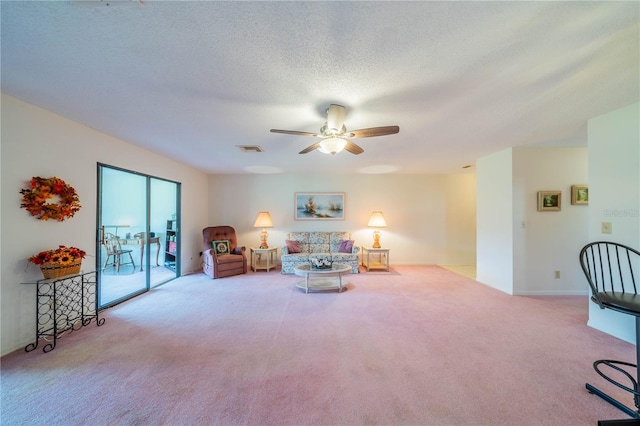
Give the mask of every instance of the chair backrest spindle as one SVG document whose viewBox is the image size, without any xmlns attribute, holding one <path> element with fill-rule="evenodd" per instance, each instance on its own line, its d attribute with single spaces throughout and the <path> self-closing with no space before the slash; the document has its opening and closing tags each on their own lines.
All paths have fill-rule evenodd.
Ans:
<svg viewBox="0 0 640 426">
<path fill-rule="evenodd" d="M 632 283 L 633 284 L 634 292 L 637 293 L 636 281 L 635 278 L 634 267 L 631 260 L 631 256 L 628 249 L 627 251 L 626 249 L 627 258 L 629 266 L 629 270 Z"/>
</svg>

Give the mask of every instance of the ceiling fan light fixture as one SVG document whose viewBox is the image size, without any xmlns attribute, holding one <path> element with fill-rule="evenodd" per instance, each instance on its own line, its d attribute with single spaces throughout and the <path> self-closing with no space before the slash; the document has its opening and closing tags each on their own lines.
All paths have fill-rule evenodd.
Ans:
<svg viewBox="0 0 640 426">
<path fill-rule="evenodd" d="M 318 148 L 318 152 L 319 151 L 326 154 L 336 155 L 335 154 L 340 152 L 346 147 L 347 141 L 343 139 L 335 137 L 331 137 L 333 138 L 328 138 L 321 141 Z"/>
<path fill-rule="evenodd" d="M 388 126 L 358 129 L 348 132 L 344 123 L 345 111 L 345 107 L 337 104 L 331 104 L 327 111 L 327 120 L 320 129 L 320 133 L 316 133 L 301 131 L 271 129 L 271 133 L 278 133 L 299 136 L 304 136 L 322 138 L 321 142 L 316 142 L 299 152 L 299 154 L 305 154 L 317 150 L 323 153 L 334 155 L 344 150 L 357 156 L 365 151 L 350 139 L 354 138 L 365 138 L 390 135 L 395 134 L 399 132 L 399 126 Z"/>
</svg>

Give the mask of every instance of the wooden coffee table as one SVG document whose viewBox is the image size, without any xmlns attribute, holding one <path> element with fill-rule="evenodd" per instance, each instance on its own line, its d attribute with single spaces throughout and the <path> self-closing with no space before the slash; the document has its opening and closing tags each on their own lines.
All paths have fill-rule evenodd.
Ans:
<svg viewBox="0 0 640 426">
<path fill-rule="evenodd" d="M 341 293 L 344 289 L 342 281 L 342 275 L 350 273 L 352 268 L 348 265 L 344 264 L 338 264 L 334 263 L 331 269 L 313 269 L 311 264 L 305 264 L 294 267 L 295 274 L 306 278 L 298 282 L 296 286 L 301 289 L 305 290 L 305 293 L 309 293 L 309 291 L 318 291 L 337 290 Z"/>
</svg>

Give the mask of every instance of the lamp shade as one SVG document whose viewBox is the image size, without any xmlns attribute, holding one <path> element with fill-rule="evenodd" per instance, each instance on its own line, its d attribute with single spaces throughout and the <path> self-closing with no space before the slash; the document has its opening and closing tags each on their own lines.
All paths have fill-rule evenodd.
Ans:
<svg viewBox="0 0 640 426">
<path fill-rule="evenodd" d="M 321 141 L 318 150 L 323 153 L 328 154 L 334 154 L 338 153 L 342 151 L 346 145 L 346 140 L 336 137 L 328 138 Z"/>
<path fill-rule="evenodd" d="M 259 212 L 259 213 L 254 224 L 254 227 L 260 227 L 262 228 L 273 227 L 272 219 L 271 218 L 269 212 Z"/>
<path fill-rule="evenodd" d="M 368 224 L 369 227 L 373 227 L 377 228 L 386 227 L 387 225 L 386 221 L 381 211 L 373 211 Z"/>
</svg>

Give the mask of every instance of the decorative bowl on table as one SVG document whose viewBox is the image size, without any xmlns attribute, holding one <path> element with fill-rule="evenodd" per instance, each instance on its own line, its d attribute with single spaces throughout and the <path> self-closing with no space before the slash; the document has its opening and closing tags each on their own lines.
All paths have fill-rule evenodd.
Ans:
<svg viewBox="0 0 640 426">
<path fill-rule="evenodd" d="M 311 265 L 313 270 L 325 270 L 332 269 L 332 264 L 333 262 L 327 258 L 322 258 L 324 259 L 314 259 L 311 261 Z"/>
</svg>

